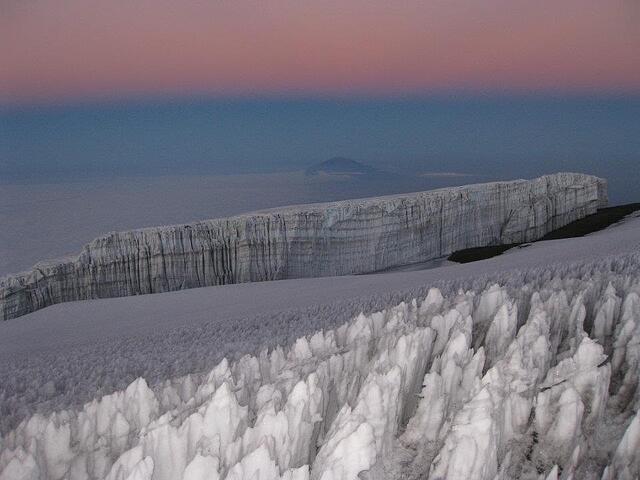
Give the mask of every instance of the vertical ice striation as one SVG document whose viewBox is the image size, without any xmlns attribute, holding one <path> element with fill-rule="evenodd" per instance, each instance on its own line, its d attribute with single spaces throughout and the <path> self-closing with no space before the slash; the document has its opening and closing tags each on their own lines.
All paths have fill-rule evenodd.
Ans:
<svg viewBox="0 0 640 480">
<path fill-rule="evenodd" d="M 521 180 L 473 185 L 408 194 L 284 208 L 221 219 L 108 234 L 93 241 L 75 258 L 38 264 L 31 271 L 0 279 L 0 319 L 11 319 L 55 303 L 94 298 L 105 298 L 162 292 L 205 286 L 268 280 L 366 273 L 437 258 L 465 248 L 536 240 L 550 231 L 594 212 L 606 203 L 606 183 L 603 179 L 583 174 L 559 173 L 528 181 Z"/>
</svg>

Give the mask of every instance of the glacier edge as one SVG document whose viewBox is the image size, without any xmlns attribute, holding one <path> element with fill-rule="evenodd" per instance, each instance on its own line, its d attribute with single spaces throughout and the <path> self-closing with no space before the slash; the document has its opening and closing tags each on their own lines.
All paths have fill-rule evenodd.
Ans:
<svg viewBox="0 0 640 480">
<path fill-rule="evenodd" d="M 579 173 L 559 173 L 533 179 L 472 185 L 399 195 L 275 209 L 220 219 L 107 234 L 90 242 L 77 257 L 37 264 L 32 270 L 0 279 L 0 319 L 9 320 L 56 303 L 96 298 L 105 298 L 164 292 L 197 287 L 282 279 L 369 273 L 405 264 L 422 262 L 447 255 L 461 249 L 496 244 L 533 241 L 553 230 L 592 213 L 607 203 L 607 188 L 605 179 Z"/>
</svg>

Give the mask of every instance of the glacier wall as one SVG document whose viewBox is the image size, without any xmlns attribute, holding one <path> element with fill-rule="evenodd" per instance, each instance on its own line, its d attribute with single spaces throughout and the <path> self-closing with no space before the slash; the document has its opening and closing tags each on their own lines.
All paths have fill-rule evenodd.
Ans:
<svg viewBox="0 0 640 480">
<path fill-rule="evenodd" d="M 571 173 L 559 173 L 534 179 L 471 185 L 416 193 L 283 208 L 220 219 L 107 234 L 92 241 L 74 258 L 37 264 L 32 270 L 0 279 L 0 319 L 11 319 L 56 303 L 95 298 L 104 298 L 163 292 L 196 287 L 269 280 L 366 273 L 437 258 L 465 248 L 535 240 L 552 230 L 592 213 L 607 202 L 606 181 L 594 176 Z"/>
</svg>

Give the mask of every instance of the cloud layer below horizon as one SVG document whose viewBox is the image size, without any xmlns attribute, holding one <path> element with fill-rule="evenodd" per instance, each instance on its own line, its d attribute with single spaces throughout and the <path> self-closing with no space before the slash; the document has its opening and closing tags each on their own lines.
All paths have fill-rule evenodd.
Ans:
<svg viewBox="0 0 640 480">
<path fill-rule="evenodd" d="M 14 103 L 139 95 L 176 94 L 256 95 L 269 94 L 350 94 L 379 95 L 449 91 L 552 92 L 640 92 L 640 4 L 632 0 L 574 0 L 533 2 L 521 0 L 408 0 L 400 3 L 380 0 L 327 0 L 321 1 L 275 0 L 271 2 L 174 0 L 68 0 L 60 3 L 53 0 L 0 0 L 0 101 Z"/>
</svg>

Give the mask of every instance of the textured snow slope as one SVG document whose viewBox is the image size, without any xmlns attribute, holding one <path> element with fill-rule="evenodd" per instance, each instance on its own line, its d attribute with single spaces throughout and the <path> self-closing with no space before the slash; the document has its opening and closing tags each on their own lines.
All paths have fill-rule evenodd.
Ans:
<svg viewBox="0 0 640 480">
<path fill-rule="evenodd" d="M 0 480 L 97 478 L 138 480 L 247 479 L 345 480 L 403 478 L 492 479 L 529 478 L 634 479 L 640 472 L 637 450 L 640 443 L 638 370 L 640 366 L 640 253 L 587 263 L 527 272 L 513 272 L 499 284 L 442 295 L 441 289 L 429 289 L 426 297 L 356 318 L 338 328 L 323 330 L 296 340 L 292 345 L 245 356 L 231 363 L 224 359 L 207 374 L 174 378 L 151 390 L 142 377 L 121 391 L 90 402 L 80 409 L 32 416 L 2 438 L 0 461 Z"/>
<path fill-rule="evenodd" d="M 0 280 L 0 319 L 10 319 L 56 303 L 93 298 L 104 298 L 171 291 L 204 286 L 270 280 L 365 273 L 441 257 L 453 251 L 470 247 L 535 240 L 552 230 L 591 213 L 606 203 L 606 182 L 596 177 L 581 174 L 559 173 L 528 181 L 522 180 L 455 187 L 411 194 L 293 207 L 183 225 L 161 227 L 109 234 L 88 244 L 78 257 L 39 264 L 30 271 Z"/>
<path fill-rule="evenodd" d="M 79 478 L 140 479 L 331 479 L 444 478 L 455 479 L 562 478 L 633 479 L 640 474 L 637 452 L 640 442 L 640 388 L 640 218 L 584 238 L 545 242 L 472 266 L 486 274 L 472 279 L 442 282 L 439 289 L 418 289 L 416 298 L 376 312 L 357 316 L 343 325 L 322 327 L 333 310 L 318 310 L 305 321 L 308 334 L 289 344 L 222 362 L 210 371 L 171 378 L 149 386 L 141 377 L 124 389 L 78 407 L 26 418 L 3 437 L 0 446 L 0 479 Z M 426 279 L 471 272 L 460 267 L 332 280 L 346 282 L 369 280 L 375 292 L 377 280 Z M 117 366 L 122 352 L 101 359 L 94 349 L 80 357 L 64 351 L 67 360 Z M 14 375 L 29 387 L 23 364 L 13 362 Z M 52 381 L 39 394 L 55 396 L 58 386 Z M 192 353 L 197 358 L 207 346 L 195 344 Z M 140 299 L 104 300 L 105 306 Z M 142 354 L 138 359 L 143 364 L 155 361 Z M 202 296 L 217 289 L 201 289 Z M 2 398 L 16 393 L 5 389 Z M 275 284 L 252 285 L 257 289 Z"/>
</svg>

